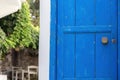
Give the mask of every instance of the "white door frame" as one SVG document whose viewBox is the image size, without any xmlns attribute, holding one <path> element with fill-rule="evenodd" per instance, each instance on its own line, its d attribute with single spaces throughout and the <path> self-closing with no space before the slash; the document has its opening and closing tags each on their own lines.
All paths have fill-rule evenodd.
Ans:
<svg viewBox="0 0 120 80">
<path fill-rule="evenodd" d="M 40 30 L 39 45 L 39 80 L 49 80 L 49 61 L 50 47 L 50 0 L 40 0 Z"/>
</svg>

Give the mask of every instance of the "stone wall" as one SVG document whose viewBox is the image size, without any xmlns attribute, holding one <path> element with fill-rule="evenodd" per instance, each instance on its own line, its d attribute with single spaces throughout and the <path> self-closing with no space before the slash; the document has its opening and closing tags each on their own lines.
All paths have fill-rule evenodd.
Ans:
<svg viewBox="0 0 120 80">
<path fill-rule="evenodd" d="M 5 71 L 5 74 L 9 74 L 10 73 L 11 75 L 12 66 L 21 67 L 24 69 L 28 69 L 26 68 L 30 65 L 34 65 L 38 66 L 38 50 L 25 49 L 20 51 L 11 50 L 13 51 L 6 55 L 6 56 L 0 64 L 1 65 L 1 69 L 4 73 Z"/>
</svg>

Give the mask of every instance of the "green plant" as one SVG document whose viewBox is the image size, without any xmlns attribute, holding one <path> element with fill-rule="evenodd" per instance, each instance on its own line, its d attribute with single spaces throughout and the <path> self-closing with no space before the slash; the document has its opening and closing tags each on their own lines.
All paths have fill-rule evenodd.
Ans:
<svg viewBox="0 0 120 80">
<path fill-rule="evenodd" d="M 2 53 L 7 53 L 10 49 L 15 48 L 20 48 L 18 49 L 25 48 L 30 48 L 28 47 L 35 49 L 39 48 L 38 47 L 39 31 L 39 27 L 37 27 L 33 26 L 32 21 L 31 23 L 31 18 L 30 14 L 29 5 L 26 1 L 24 4 L 23 2 L 22 8 L 23 9 L 21 9 L 17 12 L 8 16 L 7 16 L 4 18 L 0 20 L 0 25 L 2 29 L 5 32 L 4 36 L 6 33 L 6 36 L 4 42 L 2 44 L 3 48 L 4 46 Z"/>
<path fill-rule="evenodd" d="M 3 43 L 5 42 L 6 36 L 2 29 L 0 27 L 0 54 L 1 54 L 5 51 Z"/>
</svg>

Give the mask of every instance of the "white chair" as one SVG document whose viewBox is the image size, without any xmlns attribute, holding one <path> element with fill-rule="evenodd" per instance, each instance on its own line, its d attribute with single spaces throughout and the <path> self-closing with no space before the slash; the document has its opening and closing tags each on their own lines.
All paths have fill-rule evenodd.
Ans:
<svg viewBox="0 0 120 80">
<path fill-rule="evenodd" d="M 7 75 L 0 75 L 0 80 L 7 80 Z"/>
<path fill-rule="evenodd" d="M 22 70 L 22 80 L 26 80 L 28 79 L 24 76 L 27 75 L 28 75 L 28 71 L 26 70 Z"/>
<path fill-rule="evenodd" d="M 28 80 L 32 79 L 31 78 L 30 75 L 37 75 L 38 73 L 38 66 L 28 66 Z"/>
<path fill-rule="evenodd" d="M 12 80 L 21 80 L 19 79 L 23 80 L 21 79 L 23 78 L 19 77 L 19 74 L 22 74 L 22 67 L 12 67 Z"/>
</svg>

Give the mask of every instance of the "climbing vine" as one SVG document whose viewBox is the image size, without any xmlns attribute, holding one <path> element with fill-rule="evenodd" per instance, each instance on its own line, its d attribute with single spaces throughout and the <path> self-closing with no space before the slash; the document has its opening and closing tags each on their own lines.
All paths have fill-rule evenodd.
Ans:
<svg viewBox="0 0 120 80">
<path fill-rule="evenodd" d="M 26 2 L 22 4 L 22 8 L 17 12 L 5 17 L 1 19 L 0 20 L 0 46 L 1 51 L 0 53 L 3 54 L 7 53 L 10 49 L 14 48 L 14 49 L 18 48 L 16 49 L 29 48 L 36 49 L 38 48 L 39 34 L 39 27 L 37 26 L 33 26 L 33 25 L 31 21 L 31 17 L 29 8 L 29 4 Z"/>
</svg>

